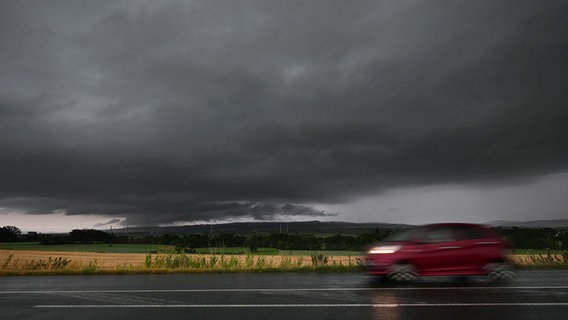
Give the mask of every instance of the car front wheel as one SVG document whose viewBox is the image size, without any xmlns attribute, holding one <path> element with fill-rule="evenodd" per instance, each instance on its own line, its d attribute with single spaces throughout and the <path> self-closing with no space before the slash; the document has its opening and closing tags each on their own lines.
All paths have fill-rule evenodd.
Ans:
<svg viewBox="0 0 568 320">
<path fill-rule="evenodd" d="M 496 262 L 494 263 L 490 263 L 485 266 L 485 268 L 488 272 L 488 276 L 493 280 L 500 281 L 504 281 L 513 279 L 516 275 L 515 271 L 512 269 L 510 265 L 504 262 Z"/>
</svg>

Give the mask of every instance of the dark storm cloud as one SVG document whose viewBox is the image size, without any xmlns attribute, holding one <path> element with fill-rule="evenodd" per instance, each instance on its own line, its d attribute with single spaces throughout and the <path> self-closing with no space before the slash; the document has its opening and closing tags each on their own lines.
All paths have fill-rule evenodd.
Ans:
<svg viewBox="0 0 568 320">
<path fill-rule="evenodd" d="M 37 214 L 62 210 L 70 214 L 105 214 L 127 217 L 127 223 L 138 224 L 248 217 L 268 220 L 280 216 L 323 216 L 331 214 L 311 208 L 315 203 L 338 203 L 390 188 L 441 183 L 499 183 L 568 170 L 568 131 L 563 120 L 568 119 L 568 45 L 566 11 L 568 5 L 562 1 L 356 1 L 284 1 L 107 2 L 99 1 L 7 2 L 0 4 L 0 207 Z"/>
<path fill-rule="evenodd" d="M 113 219 L 112 219 L 103 223 L 97 223 L 92 227 L 97 228 L 105 226 L 108 226 L 114 224 L 120 223 L 122 221 L 119 219 L 115 218 Z"/>
</svg>

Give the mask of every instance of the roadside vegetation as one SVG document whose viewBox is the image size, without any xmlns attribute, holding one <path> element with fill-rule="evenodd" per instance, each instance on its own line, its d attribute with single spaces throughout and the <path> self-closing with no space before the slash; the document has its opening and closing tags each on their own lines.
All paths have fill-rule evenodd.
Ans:
<svg viewBox="0 0 568 320">
<path fill-rule="evenodd" d="M 96 274 L 128 274 L 151 273 L 194 273 L 217 272 L 351 272 L 363 271 L 365 258 L 361 255 L 354 256 L 328 255 L 321 252 L 314 252 L 309 255 L 265 255 L 243 254 L 194 254 L 176 253 L 154 254 L 127 253 L 123 254 L 109 253 L 69 252 L 19 250 L 0 250 L 0 275 L 50 275 L 73 274 L 85 275 Z M 546 254 L 514 255 L 510 257 L 512 261 L 518 268 L 568 268 L 568 252 L 560 254 Z"/>
<path fill-rule="evenodd" d="M 381 230 L 355 235 L 295 234 L 282 233 L 241 235 L 232 233 L 211 234 L 118 236 L 98 230 L 74 230 L 70 233 L 57 235 L 22 234 L 15 226 L 0 227 L 0 275 L 59 274 L 100 274 L 111 273 L 118 274 L 192 272 L 284 272 L 363 271 L 364 249 L 366 245 L 382 240 L 396 230 L 391 229 Z M 511 262 L 521 268 L 568 268 L 568 233 L 566 229 L 535 229 L 514 228 L 498 230 L 513 244 Z"/>
<path fill-rule="evenodd" d="M 363 267 L 363 256 L 328 256 L 321 253 L 314 253 L 309 256 L 272 255 L 272 256 L 247 254 L 243 255 L 187 254 L 181 253 L 159 254 L 135 254 L 95 253 L 87 255 L 75 252 L 71 253 L 36 251 L 22 251 L 0 250 L 0 275 L 36 275 L 77 274 L 81 275 L 96 274 L 126 274 L 149 273 L 194 273 L 217 272 L 318 272 L 323 271 L 334 272 L 360 271 Z M 60 256 L 50 256 L 55 253 Z"/>
</svg>

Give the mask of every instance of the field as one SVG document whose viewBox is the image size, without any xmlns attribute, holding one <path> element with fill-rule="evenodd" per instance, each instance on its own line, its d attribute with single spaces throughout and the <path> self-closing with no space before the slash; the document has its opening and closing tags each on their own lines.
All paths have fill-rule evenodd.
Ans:
<svg viewBox="0 0 568 320">
<path fill-rule="evenodd" d="M 30 250 L 0 250 L 0 275 L 60 274 L 92 274 L 115 273 L 120 274 L 184 272 L 250 272 L 273 271 L 352 271 L 362 268 L 362 256 L 327 256 L 318 252 L 308 256 L 297 255 L 293 256 L 287 255 L 254 255 L 176 254 L 172 253 L 166 254 L 114 253 L 46 251 Z"/>
<path fill-rule="evenodd" d="M 363 266 L 363 253 L 354 251 L 281 251 L 271 248 L 259 248 L 258 253 L 251 253 L 245 248 L 208 248 L 198 249 L 196 253 L 188 254 L 175 253 L 175 248 L 171 246 L 147 245 L 78 245 L 44 246 L 37 244 L 19 243 L 17 244 L 0 244 L 0 275 L 61 274 L 103 274 L 107 273 L 122 274 L 188 272 L 259 272 L 292 271 L 302 272 L 311 271 L 361 271 Z M 532 254 L 513 254 L 510 258 L 517 266 L 530 267 L 566 267 L 568 258 L 565 254 L 536 252 Z"/>
<path fill-rule="evenodd" d="M 158 245 L 136 244 L 115 244 L 111 245 L 107 244 L 77 244 L 55 245 L 43 245 L 36 242 L 22 242 L 18 243 L 0 243 L 0 250 L 26 250 L 49 251 L 78 252 L 114 253 L 166 253 L 174 251 L 175 247 L 170 245 Z"/>
<path fill-rule="evenodd" d="M 78 244 L 56 245 L 44 245 L 34 242 L 25 242 L 21 243 L 0 243 L 0 250 L 26 250 L 49 251 L 78 252 L 117 253 L 139 253 L 162 254 L 175 253 L 175 247 L 170 245 L 123 244 L 114 244 L 110 246 L 107 244 Z M 196 248 L 194 254 L 233 255 L 240 255 L 244 254 L 257 255 L 273 255 L 296 256 L 311 256 L 315 251 L 303 250 L 279 250 L 275 248 L 259 248 L 254 253 L 245 247 L 211 247 L 207 248 Z M 362 255 L 362 252 L 356 251 L 344 251 L 318 250 L 317 253 L 329 256 L 357 256 Z"/>
<path fill-rule="evenodd" d="M 199 248 L 195 249 L 195 253 L 200 254 L 242 254 L 265 255 L 272 255 L 295 256 L 310 256 L 315 253 L 331 256 L 360 256 L 364 254 L 359 251 L 345 251 L 323 250 L 319 250 L 315 251 L 311 250 L 281 250 L 274 248 L 259 248 L 254 252 L 250 252 L 247 248 L 241 247 L 237 247 L 233 248 Z"/>
</svg>

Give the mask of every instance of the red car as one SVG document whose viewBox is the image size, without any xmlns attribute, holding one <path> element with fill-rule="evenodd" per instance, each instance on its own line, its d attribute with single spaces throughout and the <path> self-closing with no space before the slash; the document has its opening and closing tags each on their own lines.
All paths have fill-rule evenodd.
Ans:
<svg viewBox="0 0 568 320">
<path fill-rule="evenodd" d="M 503 238 L 487 227 L 475 224 L 455 223 L 427 225 L 406 230 L 394 234 L 383 242 L 376 244 L 368 249 L 366 260 L 367 271 L 369 274 L 385 276 L 389 279 L 398 281 L 414 279 L 418 276 L 442 276 L 454 275 L 458 276 L 473 275 L 488 275 L 493 279 L 502 280 L 511 279 L 515 274 L 507 262 L 506 254 L 508 246 Z"/>
</svg>

